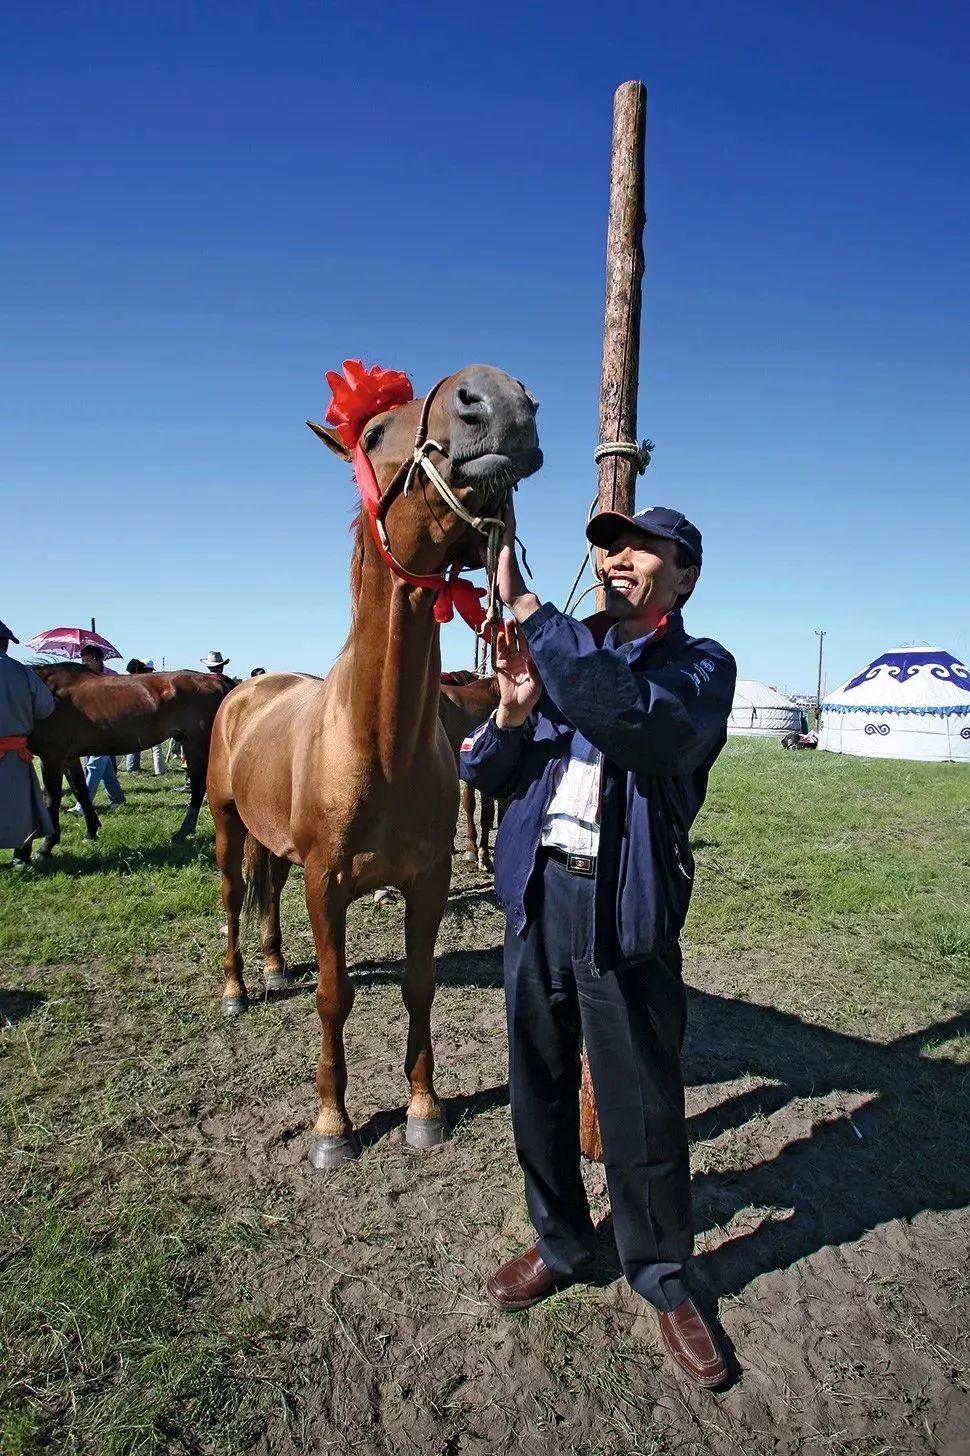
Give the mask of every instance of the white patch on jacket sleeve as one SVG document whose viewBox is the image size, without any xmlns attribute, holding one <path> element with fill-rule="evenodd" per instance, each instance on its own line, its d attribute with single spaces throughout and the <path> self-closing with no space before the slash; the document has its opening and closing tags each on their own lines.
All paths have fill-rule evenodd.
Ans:
<svg viewBox="0 0 970 1456">
<path fill-rule="evenodd" d="M 470 751 L 478 739 L 484 732 L 491 721 L 491 717 L 473 731 L 473 733 L 464 738 L 460 746 L 460 752 Z"/>
</svg>

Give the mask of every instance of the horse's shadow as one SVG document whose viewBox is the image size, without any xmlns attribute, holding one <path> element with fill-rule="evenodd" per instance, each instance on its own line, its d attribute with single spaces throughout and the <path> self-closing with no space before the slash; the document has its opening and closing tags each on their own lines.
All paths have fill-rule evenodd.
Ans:
<svg viewBox="0 0 970 1456">
<path fill-rule="evenodd" d="M 436 987 L 494 989 L 503 987 L 502 949 L 447 952 L 436 957 Z M 357 990 L 402 983 L 405 967 L 404 958 L 383 961 L 363 960 L 349 967 L 351 978 Z M 303 962 L 288 967 L 295 984 L 273 995 L 274 1001 L 315 993 L 317 981 L 317 962 Z"/>
<path fill-rule="evenodd" d="M 210 838 L 190 838 L 183 842 L 133 847 L 117 844 L 103 845 L 97 841 L 89 842 L 88 853 L 81 855 L 63 845 L 56 847 L 50 856 L 44 857 L 35 852 L 32 861 L 35 869 L 52 873 L 60 872 L 75 877 L 108 873 L 136 873 L 147 868 L 179 868 L 202 859 L 208 863 L 212 861 L 212 846 Z"/>
</svg>

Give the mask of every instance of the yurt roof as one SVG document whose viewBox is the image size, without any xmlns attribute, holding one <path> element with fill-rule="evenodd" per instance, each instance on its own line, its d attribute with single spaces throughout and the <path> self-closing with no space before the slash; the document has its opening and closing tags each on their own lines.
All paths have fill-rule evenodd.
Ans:
<svg viewBox="0 0 970 1456">
<path fill-rule="evenodd" d="M 970 714 L 970 669 L 951 654 L 939 647 L 895 647 L 875 658 L 859 673 L 826 698 L 822 705 L 822 712 L 910 713 L 928 715 Z"/>
<path fill-rule="evenodd" d="M 737 679 L 734 696 L 735 703 L 757 707 L 789 708 L 799 711 L 796 704 L 772 687 L 757 680 Z"/>
</svg>

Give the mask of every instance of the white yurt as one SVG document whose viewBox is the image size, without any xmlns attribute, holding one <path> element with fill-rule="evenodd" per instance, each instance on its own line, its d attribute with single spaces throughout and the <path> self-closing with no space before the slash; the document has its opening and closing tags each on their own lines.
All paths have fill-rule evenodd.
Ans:
<svg viewBox="0 0 970 1456">
<path fill-rule="evenodd" d="M 756 680 L 739 679 L 736 684 L 731 713 L 728 720 L 727 730 L 729 735 L 769 736 L 779 738 L 790 732 L 800 732 L 802 723 L 802 711 L 797 705 L 771 687 Z"/>
<path fill-rule="evenodd" d="M 970 669 L 946 651 L 934 647 L 901 647 L 885 652 L 823 701 L 819 749 L 848 754 L 925 761 L 957 761 L 970 763 Z"/>
</svg>

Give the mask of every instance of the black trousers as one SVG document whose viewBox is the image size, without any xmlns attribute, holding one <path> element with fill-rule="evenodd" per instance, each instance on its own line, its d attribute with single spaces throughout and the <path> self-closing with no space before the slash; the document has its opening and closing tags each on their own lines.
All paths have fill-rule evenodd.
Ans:
<svg viewBox="0 0 970 1456">
<path fill-rule="evenodd" d="M 576 876 L 540 851 L 540 871 L 530 890 L 530 921 L 524 938 L 507 929 L 504 962 L 510 1054 L 510 1095 L 516 1151 L 524 1174 L 527 1205 L 545 1264 L 561 1274 L 581 1277 L 592 1256 L 594 1233 L 580 1170 L 579 1125 L 580 1048 L 585 1039 L 596 1096 L 616 1243 L 628 1284 L 659 1310 L 672 1310 L 690 1294 L 683 1273 L 694 1244 L 681 1060 L 686 1006 L 679 944 L 633 967 L 596 976 L 592 969 L 593 880 Z"/>
</svg>

